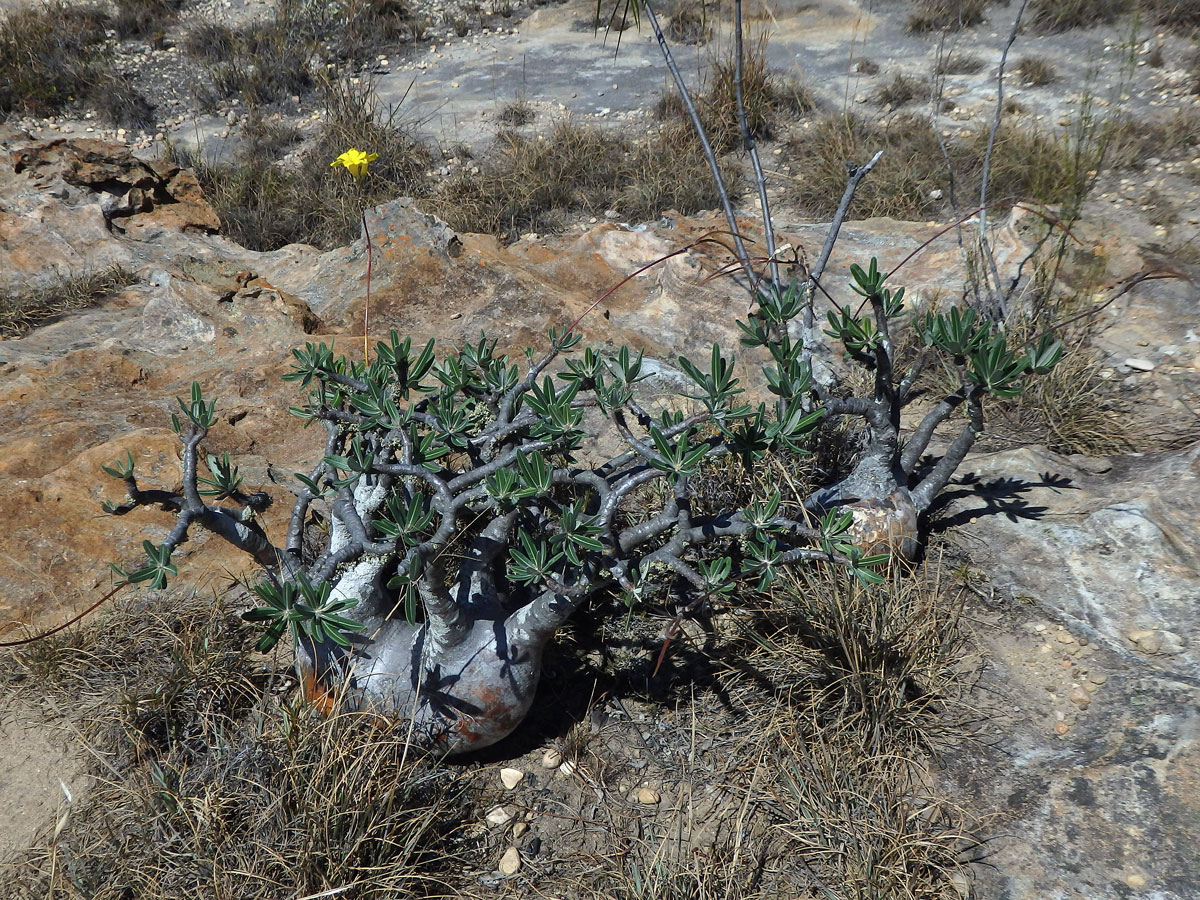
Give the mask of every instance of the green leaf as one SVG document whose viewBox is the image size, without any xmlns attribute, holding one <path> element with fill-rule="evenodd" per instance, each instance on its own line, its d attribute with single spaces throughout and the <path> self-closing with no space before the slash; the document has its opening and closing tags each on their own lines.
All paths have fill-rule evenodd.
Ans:
<svg viewBox="0 0 1200 900">
<path fill-rule="evenodd" d="M 134 459 L 131 452 L 127 450 L 127 458 L 123 461 L 119 460 L 114 462 L 113 466 L 101 466 L 103 472 L 113 477 L 121 479 L 126 479 L 132 477 L 134 473 Z"/>
</svg>

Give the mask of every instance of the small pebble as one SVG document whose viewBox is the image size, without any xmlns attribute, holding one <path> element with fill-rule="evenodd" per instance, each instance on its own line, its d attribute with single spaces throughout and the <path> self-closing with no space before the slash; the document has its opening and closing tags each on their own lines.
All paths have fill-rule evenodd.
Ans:
<svg viewBox="0 0 1200 900">
<path fill-rule="evenodd" d="M 498 826 L 503 826 L 513 819 L 513 814 L 509 812 L 502 806 L 496 806 L 489 811 L 485 817 L 488 823 Z"/>
<path fill-rule="evenodd" d="M 511 768 L 503 768 L 500 772 L 500 778 L 505 788 L 512 791 L 525 777 L 525 773 L 519 769 Z"/>
<path fill-rule="evenodd" d="M 514 838 L 520 838 L 528 831 L 529 825 L 525 822 L 519 822 L 513 826 L 512 833 Z"/>
<path fill-rule="evenodd" d="M 510 846 L 503 855 L 499 863 L 499 871 L 506 876 L 515 874 L 520 869 L 522 862 L 520 852 L 515 846 Z"/>
<path fill-rule="evenodd" d="M 643 787 L 638 790 L 636 794 L 637 802 L 644 805 L 655 805 L 659 803 L 661 799 L 661 795 L 657 790 L 647 787 Z"/>
<path fill-rule="evenodd" d="M 1129 641 L 1137 646 L 1139 650 L 1149 654 L 1153 654 L 1158 652 L 1160 648 L 1160 640 L 1158 635 L 1154 630 L 1143 629 L 1129 632 L 1128 637 Z"/>
<path fill-rule="evenodd" d="M 1156 633 L 1160 643 L 1160 652 L 1171 655 L 1173 655 L 1183 652 L 1187 645 L 1186 640 L 1179 635 L 1171 631 L 1163 631 Z"/>
<path fill-rule="evenodd" d="M 1064 721 L 1060 720 L 1055 724 L 1055 732 L 1060 735 L 1066 735 L 1070 729 L 1070 725 Z"/>
<path fill-rule="evenodd" d="M 548 748 L 541 759 L 541 767 L 548 769 L 555 769 L 563 764 L 563 757 L 561 752 L 555 748 Z"/>
<path fill-rule="evenodd" d="M 1071 692 L 1068 699 L 1081 709 L 1086 709 L 1090 704 L 1092 699 L 1089 693 L 1080 687 L 1076 687 Z"/>
</svg>

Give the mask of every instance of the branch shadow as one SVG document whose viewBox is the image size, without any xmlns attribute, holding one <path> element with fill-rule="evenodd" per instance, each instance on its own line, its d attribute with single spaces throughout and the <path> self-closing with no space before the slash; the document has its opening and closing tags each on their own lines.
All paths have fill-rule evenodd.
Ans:
<svg viewBox="0 0 1200 900">
<path fill-rule="evenodd" d="M 1067 476 L 1043 471 L 1037 481 L 1014 477 L 1001 477 L 985 481 L 974 473 L 969 473 L 952 482 L 952 486 L 942 492 L 926 512 L 929 534 L 938 534 L 985 516 L 1002 515 L 1014 523 L 1022 520 L 1037 521 L 1049 513 L 1049 507 L 1033 505 L 1021 495 L 1040 488 L 1048 488 L 1056 493 L 1081 489 Z M 948 512 L 956 501 L 964 502 L 981 501 L 982 505 L 972 505 L 954 512 Z"/>
</svg>

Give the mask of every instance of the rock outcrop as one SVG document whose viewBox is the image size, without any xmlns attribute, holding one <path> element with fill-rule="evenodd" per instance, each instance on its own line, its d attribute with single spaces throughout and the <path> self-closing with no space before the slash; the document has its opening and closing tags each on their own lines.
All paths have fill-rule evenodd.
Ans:
<svg viewBox="0 0 1200 900">
<path fill-rule="evenodd" d="M 295 346 L 331 339 L 346 353 L 361 353 L 366 242 L 326 253 L 298 245 L 256 254 L 226 241 L 187 172 L 90 141 L 33 142 L 7 131 L 0 138 L 9 160 L 0 173 L 0 290 L 15 292 L 117 262 L 138 273 L 139 282 L 90 308 L 0 344 L 0 555 L 0 623 L 52 624 L 94 599 L 109 581 L 108 562 L 133 563 L 145 538 L 164 535 L 170 519 L 141 509 L 137 522 L 112 523 L 98 507 L 120 489 L 99 467 L 131 452 L 147 482 L 178 484 L 177 441 L 167 425 L 173 402 L 197 380 L 220 405 L 208 452 L 231 452 L 250 485 L 275 496 L 262 524 L 278 542 L 286 526 L 291 476 L 319 452 L 314 439 L 286 413 L 295 388 L 280 381 Z M 1152 891 L 1163 900 L 1198 896 L 1198 757 L 1200 663 L 1197 453 L 1193 450 L 1099 462 L 1022 450 L 974 460 L 975 478 L 953 489 L 939 527 L 960 526 L 994 629 L 981 629 L 998 732 L 990 750 L 945 770 L 980 810 L 1002 809 L 990 868 L 980 868 L 984 897 L 1117 899 Z M 703 353 L 714 340 L 734 350 L 746 296 L 726 279 L 710 279 L 718 254 L 705 244 L 621 283 L 635 269 L 724 227 L 716 217 L 670 220 L 646 228 L 604 224 L 569 236 L 503 246 L 488 237 L 458 234 L 401 200 L 369 212 L 375 262 L 369 319 L 372 336 L 394 328 L 417 340 L 460 341 L 487 332 L 507 348 L 544 345 L 546 328 L 582 319 L 586 341 L 639 346 L 665 387 L 677 376 L 676 355 Z M 836 302 L 851 302 L 844 276 L 850 262 L 876 257 L 889 269 L 934 235 L 939 227 L 875 220 L 848 225 L 824 279 Z M 959 249 L 947 238 L 914 257 L 898 278 L 915 302 L 959 295 L 964 277 Z M 191 584 L 218 586 L 248 563 L 221 541 L 199 536 L 181 552 Z M 806 225 L 781 236 L 814 258 L 824 230 Z M 1006 259 L 1021 259 L 1020 234 L 1012 229 Z M 1196 317 L 1195 295 L 1177 300 Z"/>
<path fill-rule="evenodd" d="M 169 411 L 194 380 L 219 401 L 222 422 L 208 442 L 210 452 L 231 451 L 251 484 L 278 495 L 265 523 L 269 531 L 283 530 L 292 472 L 309 465 L 318 448 L 285 412 L 296 395 L 283 381 L 292 349 L 309 340 L 334 340 L 345 352 L 359 352 L 366 290 L 366 241 L 325 253 L 300 244 L 269 253 L 250 252 L 213 233 L 219 224 L 186 171 L 92 140 L 33 141 L 10 132 L 0 137 L 8 162 L 0 174 L 0 289 L 11 293 L 117 262 L 137 273 L 140 282 L 92 307 L 0 345 L 0 469 L 10 480 L 0 499 L 0 519 L 18 524 L 0 538 L 0 552 L 22 563 L 0 573 L 0 621 L 57 620 L 108 584 L 108 561 L 131 562 L 140 552 L 143 528 L 118 527 L 99 514 L 99 502 L 119 489 L 99 468 L 131 451 L 146 477 L 174 481 L 176 439 L 169 429 Z M 725 227 L 716 216 L 671 220 L 652 226 L 599 225 L 582 233 L 504 247 L 491 237 L 457 234 L 402 199 L 368 213 L 374 249 L 370 331 L 382 337 L 392 327 L 420 342 L 476 339 L 483 330 L 511 350 L 544 345 L 547 327 L 564 326 L 587 313 L 580 326 L 590 343 L 641 347 L 664 389 L 679 387 L 678 354 L 704 354 L 713 342 L 739 351 L 734 316 L 745 313 L 745 294 L 727 278 L 709 278 L 724 259 L 719 246 L 707 242 L 621 284 L 635 270 Z M 846 226 L 825 282 L 835 298 L 851 302 L 844 275 L 850 263 L 878 255 L 883 266 L 894 265 L 935 234 L 937 227 L 875 220 Z M 949 241 L 916 257 L 903 271 L 912 296 L 956 295 L 963 278 L 957 250 Z M 246 566 L 223 542 L 199 539 L 185 549 L 214 579 Z M 805 226 L 782 236 L 811 258 L 818 253 L 824 230 Z M 752 383 L 757 367 L 742 353 L 745 378 Z M 146 535 L 167 526 L 145 514 Z"/>
</svg>

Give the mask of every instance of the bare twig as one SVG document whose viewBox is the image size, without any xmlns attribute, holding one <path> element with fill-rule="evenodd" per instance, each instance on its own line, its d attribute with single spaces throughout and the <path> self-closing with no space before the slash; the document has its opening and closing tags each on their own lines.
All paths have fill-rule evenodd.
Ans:
<svg viewBox="0 0 1200 900">
<path fill-rule="evenodd" d="M 989 308 L 984 311 L 995 320 L 1001 321 L 1007 316 L 1006 300 L 1000 294 L 1000 277 L 987 235 L 987 208 L 991 165 L 997 133 L 1003 116 L 1004 76 L 1008 54 L 1016 39 L 1028 0 L 1022 0 L 1002 53 L 997 74 L 997 98 L 987 146 L 984 157 L 979 202 L 979 240 L 982 255 L 990 269 L 992 280 Z"/>
</svg>

